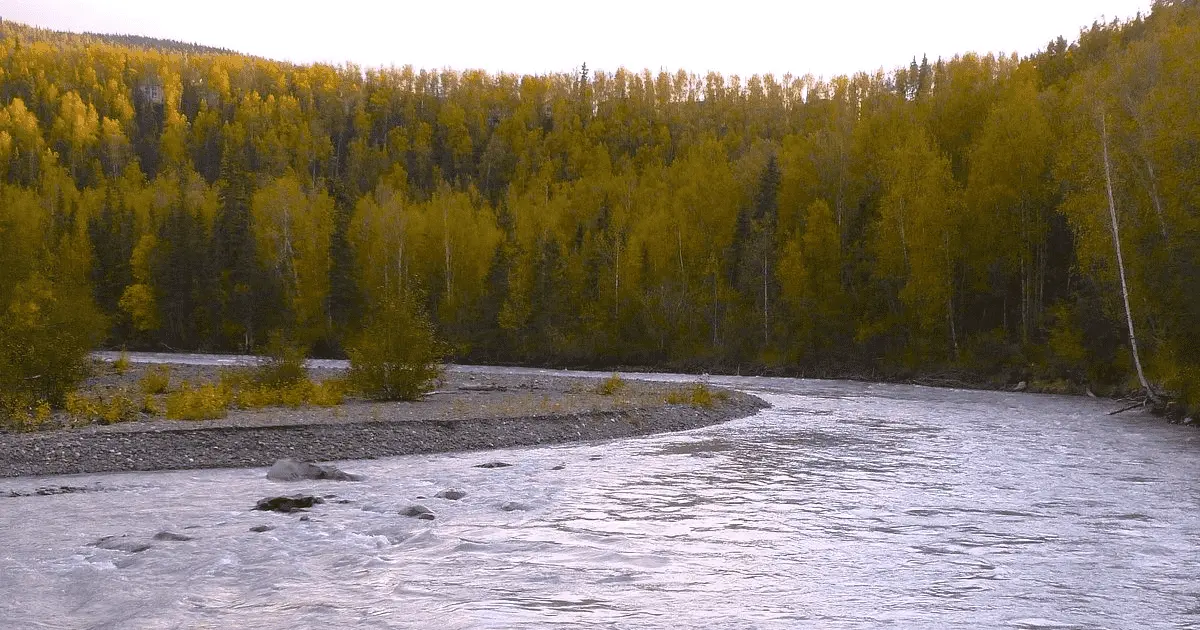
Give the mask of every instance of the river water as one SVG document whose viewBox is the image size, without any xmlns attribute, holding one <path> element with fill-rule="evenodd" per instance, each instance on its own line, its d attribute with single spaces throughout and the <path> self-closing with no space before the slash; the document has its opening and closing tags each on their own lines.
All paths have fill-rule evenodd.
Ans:
<svg viewBox="0 0 1200 630">
<path fill-rule="evenodd" d="M 563 627 L 696 628 L 1200 628 L 1200 432 L 1134 414 L 1110 417 L 1111 402 L 1074 398 L 791 379 L 713 378 L 766 398 L 774 407 L 748 419 L 687 433 L 601 443 L 338 463 L 341 468 L 368 476 L 363 482 L 267 482 L 263 469 L 113 474 L 0 480 L 0 536 L 0 628 L 520 628 Z M 337 495 L 302 515 L 251 512 L 257 498 L 295 492 Z M 87 489 L 85 493 L 7 497 L 61 484 Z M 416 502 L 436 512 L 433 522 L 408 518 L 397 513 Z M 138 553 L 94 546 L 104 536 L 149 548 Z M 459 502 L 427 497 L 447 487 L 468 492 Z M 191 541 L 153 541 L 163 531 L 187 535 Z M 486 470 L 473 466 L 496 459 L 513 466 Z"/>
</svg>

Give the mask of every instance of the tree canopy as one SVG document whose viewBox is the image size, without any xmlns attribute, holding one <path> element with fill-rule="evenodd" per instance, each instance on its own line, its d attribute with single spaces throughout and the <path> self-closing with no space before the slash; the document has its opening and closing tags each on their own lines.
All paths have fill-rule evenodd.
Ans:
<svg viewBox="0 0 1200 630">
<path fill-rule="evenodd" d="M 241 351 L 261 348 L 275 330 L 319 353 L 338 355 L 377 308 L 414 295 L 457 359 L 467 361 L 886 375 L 964 371 L 999 381 L 1040 380 L 1113 391 L 1129 386 L 1132 367 L 1109 226 L 1100 122 L 1104 122 L 1132 312 L 1150 377 L 1196 402 L 1200 396 L 1200 362 L 1194 343 L 1200 312 L 1200 113 L 1191 100 L 1200 89 L 1200 2 L 1160 0 L 1148 15 L 1089 26 L 1073 44 L 1060 37 L 1030 57 L 966 54 L 832 79 L 629 71 L 517 76 L 468 71 L 288 64 L 178 43 L 49 32 L 5 21 L 0 27 L 0 303 L 11 315 L 47 290 L 63 305 L 87 297 L 107 319 L 107 344 L 178 350 Z"/>
</svg>

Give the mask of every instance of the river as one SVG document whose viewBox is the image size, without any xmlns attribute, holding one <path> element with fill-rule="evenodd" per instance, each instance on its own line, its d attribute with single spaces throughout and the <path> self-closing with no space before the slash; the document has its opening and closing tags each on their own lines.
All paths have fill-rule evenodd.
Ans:
<svg viewBox="0 0 1200 630">
<path fill-rule="evenodd" d="M 792 379 L 712 378 L 715 382 L 760 395 L 774 406 L 753 417 L 688 433 L 602 443 L 344 462 L 338 467 L 368 476 L 364 482 L 267 482 L 261 469 L 109 474 L 0 480 L 0 628 L 590 628 L 1169 628 L 1200 627 L 1200 432 L 1135 414 L 1108 417 L 1112 402 L 1065 397 Z M 302 516 L 250 511 L 260 497 L 295 492 L 335 495 Z M 151 546 L 138 553 L 94 546 L 104 536 Z M 436 512 L 432 522 L 404 517 L 397 513 L 416 502 Z M 33 490 L 65 485 L 89 491 L 38 497 Z M 426 498 L 447 487 L 467 492 L 460 501 Z M 493 470 L 473 467 L 493 459 L 514 464 Z M 192 540 L 153 540 L 165 530 Z"/>
</svg>

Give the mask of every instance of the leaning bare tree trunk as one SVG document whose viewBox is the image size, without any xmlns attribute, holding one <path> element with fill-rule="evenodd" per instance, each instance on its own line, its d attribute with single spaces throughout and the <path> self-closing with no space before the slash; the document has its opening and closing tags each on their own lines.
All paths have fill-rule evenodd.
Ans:
<svg viewBox="0 0 1200 630">
<path fill-rule="evenodd" d="M 1116 255 L 1124 308 L 1134 362 L 1139 380 L 1148 399 L 1157 403 L 1158 399 L 1146 379 L 1144 373 L 1140 359 L 1131 311 L 1120 239 L 1118 222 L 1112 184 L 1111 168 L 1108 147 L 1108 141 L 1105 115 L 1101 113 L 1101 134 L 1106 187 L 1113 238 Z"/>
</svg>

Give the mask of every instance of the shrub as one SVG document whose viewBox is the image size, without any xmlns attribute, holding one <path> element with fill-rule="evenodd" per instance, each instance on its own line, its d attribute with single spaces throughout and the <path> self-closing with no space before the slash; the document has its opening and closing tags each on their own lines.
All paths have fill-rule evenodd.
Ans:
<svg viewBox="0 0 1200 630">
<path fill-rule="evenodd" d="M 169 389 L 171 369 L 168 365 L 158 365 L 147 371 L 142 377 L 139 382 L 141 388 L 144 394 L 151 395 L 164 393 Z"/>
<path fill-rule="evenodd" d="M 91 370 L 88 355 L 104 331 L 104 320 L 97 312 L 87 292 L 67 285 L 56 285 L 40 274 L 34 274 L 0 297 L 0 422 L 8 421 L 18 428 L 26 428 L 49 417 L 47 409 L 64 405 L 67 395 Z"/>
<path fill-rule="evenodd" d="M 140 418 L 140 407 L 126 392 L 118 392 L 109 398 L 106 404 L 103 405 L 101 419 L 104 424 L 112 424 L 120 422 L 128 422 L 136 420 Z"/>
<path fill-rule="evenodd" d="M 231 392 L 243 390 L 254 386 L 256 382 L 252 370 L 244 368 L 222 368 L 219 372 L 219 383 L 220 387 L 227 391 Z"/>
<path fill-rule="evenodd" d="M 432 325 L 410 294 L 387 298 L 368 314 L 363 331 L 347 347 L 351 365 L 349 376 L 351 384 L 367 398 L 378 400 L 415 400 L 432 388 L 442 371 L 440 363 L 445 355 L 442 346 L 436 339 Z"/>
<path fill-rule="evenodd" d="M 252 386 L 247 388 L 236 390 L 232 397 L 235 405 L 240 408 L 245 409 L 255 409 L 273 406 L 280 404 L 280 395 L 278 390 L 269 387 L 257 386 Z"/>
<path fill-rule="evenodd" d="M 310 394 L 309 403 L 316 406 L 325 407 L 333 407 L 342 404 L 344 400 L 345 390 L 345 382 L 339 379 L 327 379 L 329 380 L 314 384 Z"/>
<path fill-rule="evenodd" d="M 146 414 L 153 416 L 161 414 L 162 410 L 153 396 L 147 395 L 143 397 L 141 408 L 141 411 Z"/>
<path fill-rule="evenodd" d="M 253 373 L 253 380 L 260 385 L 275 387 L 288 386 L 297 384 L 307 380 L 307 370 L 305 366 L 305 351 L 298 346 L 287 341 L 280 332 L 272 332 L 270 337 L 265 356 Z"/>
<path fill-rule="evenodd" d="M 713 392 L 705 383 L 696 383 L 690 387 L 680 390 L 674 390 L 668 393 L 665 401 L 669 404 L 687 404 L 695 407 L 712 408 L 717 401 L 728 400 L 729 396 L 726 392 L 721 391 Z"/>
<path fill-rule="evenodd" d="M 210 384 L 200 386 L 194 389 L 186 383 L 179 390 L 167 396 L 166 401 L 166 414 L 169 419 L 190 420 L 202 420 L 222 418 L 227 414 L 227 409 L 231 401 L 228 391 L 218 385 Z"/>
<path fill-rule="evenodd" d="M 276 406 L 301 407 L 310 400 L 314 386 L 308 379 L 291 384 L 274 386 L 270 385 L 256 385 L 237 391 L 233 398 L 238 407 L 246 409 L 252 409 Z"/>
<path fill-rule="evenodd" d="M 27 394 L 4 392 L 0 391 L 0 420 L 5 420 L 8 427 L 21 431 L 31 431 L 39 428 L 50 419 L 52 412 L 50 404 L 44 400 L 37 400 Z"/>
<path fill-rule="evenodd" d="M 615 394 L 626 386 L 626 381 L 618 374 L 614 373 L 609 377 L 603 380 L 596 388 L 596 393 L 607 396 L 610 396 Z"/>
<path fill-rule="evenodd" d="M 112 366 L 114 371 L 119 375 L 123 375 L 128 372 L 131 366 L 131 362 L 127 351 L 123 349 L 118 357 L 114 362 Z"/>
<path fill-rule="evenodd" d="M 138 420 L 144 405 L 138 405 L 126 390 L 120 390 L 106 398 L 99 396 L 88 396 L 73 392 L 67 395 L 65 406 L 67 412 L 76 419 L 88 422 L 98 422 L 104 424 L 112 424 Z"/>
</svg>

